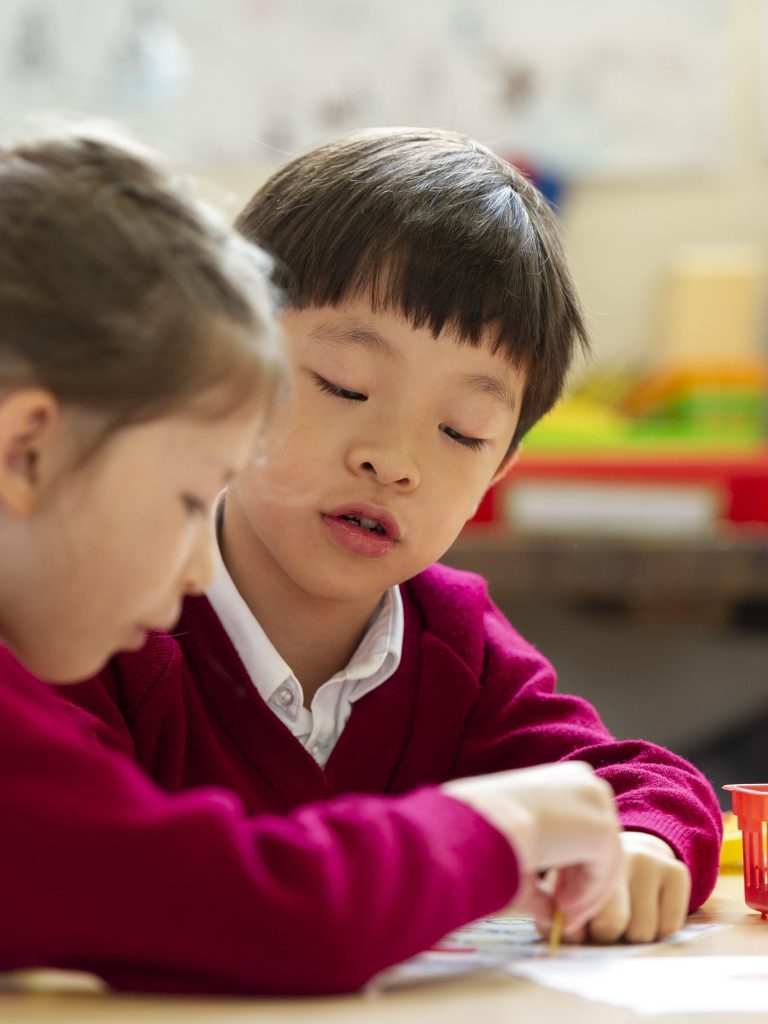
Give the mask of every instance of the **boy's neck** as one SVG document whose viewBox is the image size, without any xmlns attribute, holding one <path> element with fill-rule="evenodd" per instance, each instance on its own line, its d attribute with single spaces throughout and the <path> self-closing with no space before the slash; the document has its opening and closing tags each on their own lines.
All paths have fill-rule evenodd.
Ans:
<svg viewBox="0 0 768 1024">
<path fill-rule="evenodd" d="M 279 654 L 290 667 L 302 687 L 307 708 L 320 686 L 347 665 L 363 636 L 381 595 L 366 601 L 342 601 L 319 598 L 307 594 L 282 573 L 246 519 L 235 499 L 226 503 L 220 519 L 219 543 L 223 560 L 234 583 L 252 613 Z"/>
</svg>

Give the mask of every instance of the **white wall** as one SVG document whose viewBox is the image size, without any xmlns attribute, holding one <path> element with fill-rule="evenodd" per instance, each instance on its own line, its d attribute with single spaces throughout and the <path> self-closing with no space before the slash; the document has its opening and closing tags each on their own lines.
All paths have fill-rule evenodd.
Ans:
<svg viewBox="0 0 768 1024">
<path fill-rule="evenodd" d="M 50 110 L 113 116 L 211 180 L 206 193 L 232 214 L 277 164 L 282 149 L 295 153 L 350 128 L 373 123 L 435 123 L 470 132 L 508 156 L 518 153 L 557 164 L 573 180 L 561 204 L 566 243 L 592 328 L 598 366 L 632 366 L 649 359 L 659 338 L 658 321 L 664 271 L 683 245 L 729 243 L 768 248 L 768 70 L 760 84 L 760 65 L 768 66 L 768 0 L 387 0 L 31 0 L 5 0 L 0 6 L 0 140 L 28 115 Z"/>
<path fill-rule="evenodd" d="M 760 17 L 766 0 L 731 0 L 728 6 L 727 65 L 727 145 L 722 168 L 715 173 L 664 179 L 583 183 L 574 187 L 563 209 L 567 247 L 588 313 L 600 362 L 626 364 L 647 359 L 659 337 L 658 322 L 664 273 L 680 248 L 690 244 L 741 244 L 753 246 L 768 260 L 768 149 L 760 120 L 766 116 L 759 103 L 760 76 L 758 35 L 768 33 L 768 17 Z"/>
</svg>

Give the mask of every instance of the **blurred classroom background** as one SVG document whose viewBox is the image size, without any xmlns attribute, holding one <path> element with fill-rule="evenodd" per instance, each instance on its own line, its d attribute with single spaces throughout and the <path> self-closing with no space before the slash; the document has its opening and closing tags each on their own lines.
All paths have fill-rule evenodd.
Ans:
<svg viewBox="0 0 768 1024">
<path fill-rule="evenodd" d="M 352 128 L 384 124 L 439 125 L 470 133 L 528 171 L 556 206 L 593 337 L 594 355 L 579 362 L 565 401 L 527 438 L 518 468 L 487 500 L 446 560 L 487 574 L 494 596 L 520 630 L 555 662 L 564 689 L 587 694 L 620 736 L 643 735 L 693 757 L 716 783 L 768 779 L 768 0 L 369 0 L 6 0 L 0 7 L 0 138 L 84 115 L 118 121 L 200 179 L 205 195 L 232 216 L 267 175 L 292 155 Z"/>
</svg>

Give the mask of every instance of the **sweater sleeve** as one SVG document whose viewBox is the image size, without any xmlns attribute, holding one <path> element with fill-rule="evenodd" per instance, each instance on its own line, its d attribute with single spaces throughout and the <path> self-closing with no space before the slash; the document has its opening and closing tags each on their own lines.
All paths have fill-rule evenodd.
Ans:
<svg viewBox="0 0 768 1024">
<path fill-rule="evenodd" d="M 140 651 L 115 655 L 102 669 L 99 674 L 81 683 L 69 684 L 65 687 L 51 686 L 51 691 L 64 705 L 67 713 L 76 723 L 81 732 L 90 735 L 104 747 L 122 752 L 132 759 L 141 761 L 133 731 L 138 710 L 153 691 L 165 684 L 172 667 L 181 658 L 178 649 L 170 634 L 153 633 Z M 162 721 L 162 742 L 176 744 L 184 723 L 176 716 L 168 713 Z"/>
<path fill-rule="evenodd" d="M 0 716 L 0 819 L 4 822 L 0 856 L 0 877 L 6 880 L 0 899 L 0 968 L 39 966 L 75 967 L 96 972 L 116 987 L 140 990 L 310 994 L 354 990 L 383 968 L 425 948 L 454 927 L 500 908 L 513 897 L 518 882 L 515 855 L 502 835 L 464 805 L 430 787 L 399 797 L 351 796 L 303 808 L 287 816 L 244 817 L 236 797 L 224 790 L 201 789 L 174 796 L 160 790 L 119 752 L 101 749 L 54 706 L 26 720 L 4 707 Z"/>
<path fill-rule="evenodd" d="M 608 731 L 594 707 L 582 698 L 557 692 L 554 669 L 535 648 L 525 642 L 489 600 L 483 617 L 486 643 L 479 698 L 468 720 L 452 771 L 455 777 L 570 759 L 586 760 L 615 791 L 620 820 L 625 828 L 652 833 L 668 843 L 690 870 L 692 881 L 690 909 L 696 909 L 710 895 L 717 878 L 722 827 L 721 813 L 712 786 L 696 767 L 663 747 L 640 740 L 618 740 Z"/>
<path fill-rule="evenodd" d="M 127 711 L 123 708 L 116 673 L 110 662 L 98 676 L 81 683 L 69 684 L 64 688 L 52 685 L 51 692 L 62 704 L 63 713 L 73 720 L 82 733 L 90 736 L 105 748 L 122 752 L 132 760 L 136 760 L 136 750 L 135 741 L 127 721 Z"/>
</svg>

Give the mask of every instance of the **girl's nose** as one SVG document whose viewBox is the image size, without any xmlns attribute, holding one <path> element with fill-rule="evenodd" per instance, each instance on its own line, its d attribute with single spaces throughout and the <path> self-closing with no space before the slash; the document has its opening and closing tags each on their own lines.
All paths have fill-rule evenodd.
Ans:
<svg viewBox="0 0 768 1024">
<path fill-rule="evenodd" d="M 202 530 L 198 540 L 185 567 L 183 582 L 183 593 L 188 594 L 202 593 L 211 582 L 215 573 L 217 545 L 214 530 L 211 528 Z"/>
</svg>

